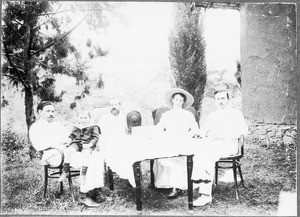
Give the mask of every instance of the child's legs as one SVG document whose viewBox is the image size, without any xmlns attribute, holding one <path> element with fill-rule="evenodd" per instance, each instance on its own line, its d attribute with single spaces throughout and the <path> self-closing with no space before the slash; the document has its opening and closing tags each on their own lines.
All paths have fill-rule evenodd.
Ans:
<svg viewBox="0 0 300 217">
<path fill-rule="evenodd" d="M 82 162 L 82 166 L 83 166 L 87 167 L 88 165 L 89 160 L 90 156 L 92 153 L 93 149 L 91 148 L 86 148 L 82 149 L 82 158 L 83 158 Z"/>
<path fill-rule="evenodd" d="M 66 149 L 63 150 L 64 154 L 64 163 L 69 163 L 70 165 L 72 155 L 79 150 L 79 146 L 77 144 L 73 144 L 71 145 Z"/>
</svg>

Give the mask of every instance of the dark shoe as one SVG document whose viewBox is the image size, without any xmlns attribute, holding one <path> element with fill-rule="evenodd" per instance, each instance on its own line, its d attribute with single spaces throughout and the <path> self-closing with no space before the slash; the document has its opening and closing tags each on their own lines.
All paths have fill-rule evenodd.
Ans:
<svg viewBox="0 0 300 217">
<path fill-rule="evenodd" d="M 100 204 L 95 202 L 90 198 L 87 197 L 83 198 L 79 198 L 79 199 L 78 201 L 88 207 L 99 207 L 100 205 Z"/>
<path fill-rule="evenodd" d="M 198 180 L 191 180 L 192 182 L 197 184 L 201 183 L 205 183 L 206 184 L 210 182 L 211 182 L 211 180 L 205 179 L 200 179 Z"/>
<path fill-rule="evenodd" d="M 182 190 L 176 188 L 171 190 L 173 191 L 168 195 L 167 196 L 168 199 L 173 199 L 179 196 L 179 195 L 181 191 Z"/>
</svg>

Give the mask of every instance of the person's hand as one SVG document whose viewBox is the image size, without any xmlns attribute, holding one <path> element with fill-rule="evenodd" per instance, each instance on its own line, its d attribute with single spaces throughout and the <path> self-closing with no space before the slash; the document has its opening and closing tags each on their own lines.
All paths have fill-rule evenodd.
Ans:
<svg viewBox="0 0 300 217">
<path fill-rule="evenodd" d="M 196 134 L 193 135 L 192 138 L 200 139 L 202 137 L 200 135 L 196 133 Z"/>
<path fill-rule="evenodd" d="M 224 136 L 218 134 L 212 131 L 208 131 L 206 135 L 207 137 L 208 138 L 212 140 L 220 140 L 224 139 Z"/>
<path fill-rule="evenodd" d="M 94 145 L 91 143 L 86 143 L 88 144 L 83 144 L 82 147 L 85 148 L 90 148 Z"/>
</svg>

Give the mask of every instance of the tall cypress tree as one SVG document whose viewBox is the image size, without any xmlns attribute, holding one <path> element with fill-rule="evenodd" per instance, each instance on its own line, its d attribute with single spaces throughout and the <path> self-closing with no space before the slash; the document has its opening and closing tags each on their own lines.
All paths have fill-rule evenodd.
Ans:
<svg viewBox="0 0 300 217">
<path fill-rule="evenodd" d="M 194 96 L 195 100 L 193 105 L 198 112 L 200 112 L 207 76 L 206 74 L 205 51 L 205 46 L 201 16 L 201 12 L 192 14 L 190 10 L 190 3 L 178 3 L 176 7 L 176 13 L 174 29 L 172 31 L 169 38 L 170 42 L 170 62 L 172 71 L 176 81 L 176 86 L 180 87 L 188 91 Z"/>
</svg>

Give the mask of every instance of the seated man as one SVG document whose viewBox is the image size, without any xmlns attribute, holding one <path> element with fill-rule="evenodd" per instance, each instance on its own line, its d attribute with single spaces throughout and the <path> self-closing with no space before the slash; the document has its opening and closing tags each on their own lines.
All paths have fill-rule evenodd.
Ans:
<svg viewBox="0 0 300 217">
<path fill-rule="evenodd" d="M 39 120 L 32 124 L 29 131 L 29 136 L 33 146 L 37 151 L 43 151 L 42 162 L 49 163 L 53 164 L 53 157 L 56 153 L 55 148 L 59 149 L 63 151 L 65 156 L 65 162 L 71 163 L 71 156 L 66 149 L 66 144 L 70 143 L 69 133 L 63 125 L 57 122 L 53 122 L 54 116 L 54 106 L 51 102 L 47 101 L 42 101 L 37 108 L 37 112 L 39 116 Z M 79 201 L 87 206 L 94 207 L 100 205 L 87 196 L 88 191 L 98 188 L 103 186 L 103 163 L 101 166 L 101 159 L 99 162 L 99 156 L 95 155 L 91 157 L 89 163 L 86 180 L 86 184 L 80 186 L 80 196 Z"/>
<path fill-rule="evenodd" d="M 200 129 L 200 135 L 203 139 L 205 145 L 202 153 L 195 153 L 193 167 L 192 180 L 204 180 L 199 185 L 199 192 L 201 195 L 198 199 L 193 202 L 193 206 L 202 206 L 212 201 L 212 183 L 214 176 L 214 172 L 215 162 L 219 160 L 222 157 L 238 153 L 238 139 L 240 136 L 248 134 L 248 127 L 243 116 L 242 112 L 229 106 L 228 107 L 229 95 L 225 89 L 220 89 L 215 91 L 214 95 L 217 108 L 217 110 L 209 114 L 205 123 Z"/>
</svg>

